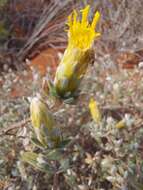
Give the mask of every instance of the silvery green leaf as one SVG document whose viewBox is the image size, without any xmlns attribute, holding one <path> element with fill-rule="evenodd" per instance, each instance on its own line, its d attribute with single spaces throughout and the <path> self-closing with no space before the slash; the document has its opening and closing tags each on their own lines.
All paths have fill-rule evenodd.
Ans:
<svg viewBox="0 0 143 190">
<path fill-rule="evenodd" d="M 61 160 L 60 161 L 60 166 L 61 164 L 60 169 L 62 171 L 66 171 L 70 166 L 69 159 L 63 159 Z"/>
<path fill-rule="evenodd" d="M 66 148 L 66 146 L 72 141 L 68 139 L 65 140 L 62 140 L 59 144 L 58 148 L 62 148 L 60 149 Z"/>
<path fill-rule="evenodd" d="M 64 99 L 64 103 L 68 104 L 72 104 L 74 102 L 75 98 L 73 97 L 69 97 L 71 98 Z"/>
<path fill-rule="evenodd" d="M 62 89 L 66 89 L 68 87 L 69 81 L 66 77 L 61 80 L 60 81 L 60 85 Z"/>
<path fill-rule="evenodd" d="M 51 95 L 57 97 L 58 96 L 54 85 L 49 79 L 48 81 L 48 85 L 50 92 Z"/>
<path fill-rule="evenodd" d="M 65 97 L 70 97 L 71 96 L 71 92 L 69 91 L 65 93 L 64 97 L 67 98 Z"/>
<path fill-rule="evenodd" d="M 57 160 L 57 161 L 61 159 L 62 159 L 63 155 L 62 156 L 62 151 L 59 150 L 59 149 L 55 149 L 50 151 L 46 154 L 46 158 L 50 160 Z"/>
<path fill-rule="evenodd" d="M 72 175 L 64 175 L 64 176 L 66 180 L 66 181 L 71 188 L 73 188 L 73 186 L 76 187 L 77 186 L 76 181 L 76 176 Z"/>
<path fill-rule="evenodd" d="M 53 169 L 49 164 L 48 162 L 42 163 L 38 161 L 39 154 L 32 152 L 24 152 L 21 156 L 21 160 L 25 162 L 26 162 L 31 165 L 35 168 L 41 171 L 45 172 L 49 174 L 53 171 Z"/>
<path fill-rule="evenodd" d="M 37 138 L 32 137 L 31 140 L 32 143 L 36 146 L 43 149 L 44 147 L 45 149 L 45 146 L 39 142 Z"/>
</svg>

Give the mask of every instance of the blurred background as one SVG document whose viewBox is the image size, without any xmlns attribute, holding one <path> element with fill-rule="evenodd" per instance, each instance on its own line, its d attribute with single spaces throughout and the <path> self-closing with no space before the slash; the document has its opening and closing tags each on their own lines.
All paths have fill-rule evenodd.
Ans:
<svg viewBox="0 0 143 190">
<path fill-rule="evenodd" d="M 68 16 L 74 8 L 81 9 L 84 5 L 89 4 L 91 5 L 91 11 L 90 16 L 91 18 L 97 8 L 102 14 L 98 29 L 102 34 L 100 41 L 96 42 L 96 50 L 95 52 L 98 58 L 97 62 L 104 62 L 106 66 L 110 66 L 112 60 L 116 66 L 116 64 L 124 64 L 124 67 L 131 67 L 135 64 L 137 64 L 142 60 L 143 50 L 143 33 L 142 35 L 143 25 L 142 21 L 143 17 L 142 11 L 143 7 L 143 2 L 138 0 L 132 0 L 134 1 L 126 0 L 85 0 L 81 1 L 75 0 L 51 0 L 29 0 L 25 1 L 19 0 L 1 0 L 0 3 L 0 66 L 1 70 L 10 68 L 15 69 L 19 69 L 27 66 L 26 63 L 26 59 L 30 60 L 32 65 L 36 66 L 44 74 L 45 67 L 50 66 L 55 67 L 58 62 L 58 53 L 64 51 L 67 41 L 67 36 L 65 32 L 66 27 L 65 23 Z M 110 59 L 110 64 L 105 63 Z"/>
</svg>

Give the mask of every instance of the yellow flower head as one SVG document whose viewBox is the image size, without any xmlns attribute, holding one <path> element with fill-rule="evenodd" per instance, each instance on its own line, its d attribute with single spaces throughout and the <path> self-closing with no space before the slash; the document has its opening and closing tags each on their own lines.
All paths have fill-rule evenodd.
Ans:
<svg viewBox="0 0 143 190">
<path fill-rule="evenodd" d="M 91 48 L 91 47 L 93 43 L 95 38 L 99 36 L 100 36 L 100 34 L 99 32 L 95 32 L 95 29 L 98 21 L 100 17 L 100 15 L 99 11 L 96 12 L 93 19 L 92 23 L 90 24 L 88 20 L 88 15 L 90 7 L 88 4 L 82 11 L 81 9 L 82 17 L 80 22 L 80 19 L 78 18 L 78 14 L 76 10 L 74 10 L 72 14 L 68 17 L 68 24 L 69 28 L 68 33 L 69 41 L 69 45 L 75 47 L 82 49 L 87 49 Z"/>
<path fill-rule="evenodd" d="M 92 117 L 95 122 L 98 123 L 101 121 L 101 114 L 96 102 L 93 98 L 91 98 L 89 104 L 89 109 Z"/>
<path fill-rule="evenodd" d="M 81 9 L 82 15 L 81 21 L 78 17 L 76 10 L 74 10 L 72 14 L 68 17 L 68 27 L 69 25 L 68 34 L 68 45 L 65 51 L 62 59 L 57 69 L 55 77 L 54 84 L 56 91 L 59 96 L 63 98 L 73 97 L 79 86 L 80 82 L 84 75 L 88 66 L 91 62 L 93 62 L 94 57 L 94 53 L 92 48 L 92 44 L 93 44 L 95 38 L 101 34 L 96 32 L 95 33 L 95 28 L 98 21 L 100 17 L 100 13 L 97 11 L 94 16 L 93 20 L 91 24 L 88 21 L 88 14 L 90 6 L 88 4 L 82 11 Z"/>
</svg>

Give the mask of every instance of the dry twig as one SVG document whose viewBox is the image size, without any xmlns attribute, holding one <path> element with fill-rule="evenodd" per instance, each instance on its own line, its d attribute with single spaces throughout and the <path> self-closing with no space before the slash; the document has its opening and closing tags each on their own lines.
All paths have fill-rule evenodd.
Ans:
<svg viewBox="0 0 143 190">
<path fill-rule="evenodd" d="M 11 126 L 7 127 L 6 128 L 1 130 L 0 132 L 0 136 L 7 135 L 15 135 L 15 133 L 11 133 L 11 131 L 18 129 L 17 130 L 20 128 L 25 127 L 26 124 L 30 122 L 30 118 L 26 118 L 28 119 L 25 119 Z"/>
</svg>

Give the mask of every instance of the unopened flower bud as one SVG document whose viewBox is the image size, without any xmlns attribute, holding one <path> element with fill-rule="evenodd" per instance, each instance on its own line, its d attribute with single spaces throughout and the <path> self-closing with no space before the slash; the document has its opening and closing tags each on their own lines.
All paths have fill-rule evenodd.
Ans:
<svg viewBox="0 0 143 190">
<path fill-rule="evenodd" d="M 46 105 L 40 97 L 34 97 L 31 101 L 30 109 L 31 117 L 32 124 L 37 138 L 44 146 L 49 146 L 49 144 L 52 144 L 53 147 L 54 145 L 59 139 L 60 134 L 54 133 L 55 130 L 61 130 L 59 129 L 58 129 L 55 123 L 53 116 L 48 109 L 47 105 Z"/>
</svg>

